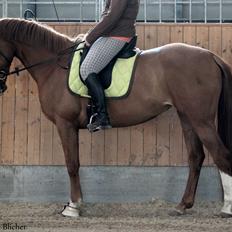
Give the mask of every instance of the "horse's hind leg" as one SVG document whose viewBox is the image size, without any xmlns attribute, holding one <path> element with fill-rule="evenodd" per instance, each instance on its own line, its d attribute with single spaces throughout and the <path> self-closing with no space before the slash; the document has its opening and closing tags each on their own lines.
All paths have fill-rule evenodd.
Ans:
<svg viewBox="0 0 232 232">
<path fill-rule="evenodd" d="M 204 145 L 210 153 L 215 163 L 219 169 L 227 174 L 232 175 L 232 156 L 228 149 L 225 147 L 219 135 L 216 130 L 216 126 L 215 126 L 213 121 L 205 122 L 200 121 L 202 122 L 194 123 L 193 121 L 193 127 L 195 131 Z"/>
<path fill-rule="evenodd" d="M 190 169 L 189 176 L 185 192 L 183 197 L 180 203 L 177 207 L 177 212 L 182 213 L 187 209 L 193 206 L 196 189 L 200 173 L 200 170 L 205 157 L 203 149 L 203 145 L 205 146 L 212 156 L 215 163 L 219 169 L 228 174 L 232 175 L 232 157 L 230 153 L 226 148 L 220 138 L 216 130 L 216 127 L 213 120 L 201 120 L 194 118 L 194 120 L 190 117 L 184 116 L 186 115 L 179 114 L 185 138 L 187 148 L 189 156 L 189 165 Z"/>
<path fill-rule="evenodd" d="M 194 131 L 192 127 L 187 118 L 183 115 L 179 113 L 178 112 L 181 123 L 183 130 L 186 145 L 188 154 L 189 156 L 188 160 L 189 162 L 189 174 L 186 189 L 181 201 L 177 207 L 174 213 L 183 214 L 185 210 L 186 209 L 190 208 L 193 206 L 196 190 L 200 174 L 200 172 L 205 156 L 202 143 L 197 135 Z"/>
</svg>

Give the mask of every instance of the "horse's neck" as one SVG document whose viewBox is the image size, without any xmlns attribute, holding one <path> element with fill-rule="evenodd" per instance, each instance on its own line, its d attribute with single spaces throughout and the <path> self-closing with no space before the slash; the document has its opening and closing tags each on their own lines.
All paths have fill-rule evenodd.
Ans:
<svg viewBox="0 0 232 232">
<path fill-rule="evenodd" d="M 30 66 L 44 61 L 49 59 L 53 57 L 57 54 L 54 54 L 45 49 L 40 49 L 31 47 L 31 46 L 21 44 L 17 44 L 19 45 L 16 45 L 16 56 L 26 68 Z M 44 80 L 48 75 L 48 74 L 52 73 L 52 70 L 56 68 L 53 62 L 49 64 L 45 65 L 38 65 L 37 67 L 28 69 L 28 71 L 31 75 L 34 80 L 40 85 L 44 82 Z"/>
</svg>

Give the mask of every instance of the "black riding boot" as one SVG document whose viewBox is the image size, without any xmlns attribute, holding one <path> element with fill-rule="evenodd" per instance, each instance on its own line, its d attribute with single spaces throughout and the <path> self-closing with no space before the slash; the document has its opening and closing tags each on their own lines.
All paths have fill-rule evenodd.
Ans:
<svg viewBox="0 0 232 232">
<path fill-rule="evenodd" d="M 92 132 L 97 131 L 101 129 L 105 129 L 112 128 L 111 124 L 110 123 L 106 107 L 105 99 L 104 90 L 98 78 L 99 78 L 97 74 L 95 73 L 91 73 L 87 78 L 85 81 L 85 83 L 89 91 L 90 96 L 91 95 L 93 102 L 96 107 L 97 114 L 93 123 L 88 124 L 87 127 L 91 133 Z"/>
</svg>

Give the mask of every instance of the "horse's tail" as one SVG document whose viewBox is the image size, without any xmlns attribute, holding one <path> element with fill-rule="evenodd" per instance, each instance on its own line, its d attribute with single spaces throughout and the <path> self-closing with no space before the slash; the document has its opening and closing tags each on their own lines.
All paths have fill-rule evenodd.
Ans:
<svg viewBox="0 0 232 232">
<path fill-rule="evenodd" d="M 220 58 L 214 54 L 214 58 L 218 66 L 220 67 L 222 75 L 222 82 L 221 93 L 219 101 L 218 112 L 218 132 L 223 142 L 227 149 L 229 149 L 231 156 L 232 154 L 232 71 L 230 66 L 224 61 Z M 231 166 L 232 168 L 232 163 Z"/>
</svg>

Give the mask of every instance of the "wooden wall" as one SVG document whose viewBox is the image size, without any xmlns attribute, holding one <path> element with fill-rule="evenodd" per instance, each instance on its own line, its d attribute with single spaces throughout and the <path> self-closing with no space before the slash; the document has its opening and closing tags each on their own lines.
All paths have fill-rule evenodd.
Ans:
<svg viewBox="0 0 232 232">
<path fill-rule="evenodd" d="M 82 130 L 80 134 L 80 149 L 81 165 L 119 165 L 142 166 L 183 166 L 187 165 L 187 155 L 179 122 L 174 109 L 165 113 L 151 121 L 140 125 L 127 128 L 114 129 L 103 132 L 98 132 L 91 135 L 87 130 Z M 37 87 L 33 81 L 25 71 L 20 77 L 12 76 L 8 78 L 8 89 L 6 94 L 0 98 L 0 119 L 1 123 L 0 144 L 0 163 L 4 165 L 64 165 L 64 160 L 61 145 L 55 128 L 45 117 L 41 112 L 37 94 Z M 232 24 L 226 24 L 221 25 L 199 24 L 194 25 L 190 24 L 140 24 L 137 26 L 138 42 L 138 46 L 142 49 L 146 49 L 162 45 L 173 42 L 182 42 L 207 48 L 223 57 L 232 65 Z M 57 30 L 71 36 L 86 32 L 92 25 L 85 24 L 53 24 L 52 26 Z M 205 165 L 212 165 L 212 159 L 207 155 Z M 14 62 L 18 65 L 18 60 Z"/>
</svg>

